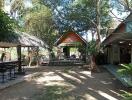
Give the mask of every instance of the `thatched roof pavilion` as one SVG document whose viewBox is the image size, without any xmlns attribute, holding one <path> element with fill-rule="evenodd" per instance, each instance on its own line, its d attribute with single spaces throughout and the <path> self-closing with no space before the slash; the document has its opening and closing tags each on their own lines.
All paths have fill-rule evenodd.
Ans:
<svg viewBox="0 0 132 100">
<path fill-rule="evenodd" d="M 47 47 L 47 45 L 41 40 L 34 36 L 28 35 L 30 34 L 22 33 L 13 33 L 15 34 L 11 33 L 9 37 L 8 35 L 7 37 L 0 40 L 0 46 L 1 48 L 16 47 L 17 48 L 18 62 L 18 73 L 23 74 L 21 64 L 21 47 Z"/>
</svg>

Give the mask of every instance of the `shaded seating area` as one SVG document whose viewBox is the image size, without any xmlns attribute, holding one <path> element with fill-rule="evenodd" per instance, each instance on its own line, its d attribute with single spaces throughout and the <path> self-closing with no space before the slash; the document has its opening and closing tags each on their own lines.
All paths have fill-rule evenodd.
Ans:
<svg viewBox="0 0 132 100">
<path fill-rule="evenodd" d="M 35 48 L 37 51 L 40 46 L 43 47 L 44 45 L 44 43 L 42 41 L 35 37 L 27 34 L 26 33 L 22 33 L 20 34 L 16 33 L 15 35 L 16 35 L 15 37 L 11 37 L 11 39 L 7 38 L 7 40 L 1 40 L 0 43 L 0 49 L 1 47 L 3 51 L 4 50 L 11 48 L 15 48 L 15 51 L 14 51 L 17 55 L 15 56 L 18 56 L 14 59 L 10 58 L 9 59 L 5 59 L 6 57 L 5 58 L 6 54 L 5 51 L 1 54 L 0 69 L 0 82 L 3 83 L 8 81 L 11 80 L 15 79 L 17 76 L 18 75 L 23 75 L 25 74 L 25 70 L 23 64 L 24 58 L 23 60 L 22 53 L 22 48 L 28 48 L 26 49 L 29 50 Z M 28 51 L 26 51 L 28 52 L 30 51 Z"/>
<path fill-rule="evenodd" d="M 9 61 L 7 62 L 0 62 L 0 74 L 1 78 L 0 76 L 1 82 L 2 83 L 3 83 L 9 80 L 12 80 L 16 78 L 16 76 L 18 65 L 17 66 L 18 61 Z"/>
<path fill-rule="evenodd" d="M 21 48 L 20 50 L 21 46 L 16 43 L 2 42 L 4 41 L 0 42 L 0 48 L 3 48 L 4 50 L 11 47 L 15 47 L 16 49 L 16 51 L 15 51 L 17 54 L 17 59 L 12 59 L 10 58 L 6 59 L 6 55 L 7 56 L 5 52 L 2 52 L 1 56 L 0 67 L 0 82 L 2 83 L 6 82 L 10 80 L 12 80 L 16 78 L 16 74 L 23 74 L 25 73 L 22 66 L 21 65 L 22 62 L 21 57 Z"/>
</svg>

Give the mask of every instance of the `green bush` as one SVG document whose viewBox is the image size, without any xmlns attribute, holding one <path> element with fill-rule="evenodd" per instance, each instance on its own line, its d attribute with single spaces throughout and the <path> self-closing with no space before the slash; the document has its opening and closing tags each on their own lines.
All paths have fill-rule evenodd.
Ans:
<svg viewBox="0 0 132 100">
<path fill-rule="evenodd" d="M 121 67 L 118 71 L 118 73 L 122 76 L 127 75 L 131 77 L 132 77 L 132 64 L 121 64 Z"/>
<path fill-rule="evenodd" d="M 18 36 L 14 35 L 14 29 L 16 26 L 17 25 L 15 21 L 8 16 L 9 15 L 4 12 L 5 11 L 0 10 L 0 40 L 6 41 L 5 40 L 7 41 L 8 40 L 6 39 L 11 40 L 15 37 L 15 38 Z"/>
<path fill-rule="evenodd" d="M 122 92 L 124 92 L 123 96 L 125 97 L 124 100 L 132 100 L 132 93 L 131 93 L 124 91 Z"/>
</svg>

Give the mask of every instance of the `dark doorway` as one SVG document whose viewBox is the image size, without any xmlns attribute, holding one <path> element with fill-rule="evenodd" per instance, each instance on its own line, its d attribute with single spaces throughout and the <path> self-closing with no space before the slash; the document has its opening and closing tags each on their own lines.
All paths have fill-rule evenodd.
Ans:
<svg viewBox="0 0 132 100">
<path fill-rule="evenodd" d="M 63 51 L 65 58 L 69 58 L 70 57 L 70 53 L 69 46 L 68 48 L 67 46 L 63 48 Z"/>
<path fill-rule="evenodd" d="M 131 48 L 129 47 L 120 47 L 120 63 L 130 63 L 131 61 Z"/>
</svg>

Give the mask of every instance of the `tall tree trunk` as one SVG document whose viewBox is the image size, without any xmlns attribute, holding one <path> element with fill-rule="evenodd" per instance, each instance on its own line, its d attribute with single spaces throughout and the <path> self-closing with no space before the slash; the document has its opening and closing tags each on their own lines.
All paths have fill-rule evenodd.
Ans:
<svg viewBox="0 0 132 100">
<path fill-rule="evenodd" d="M 92 41 L 94 41 L 94 36 L 95 32 L 93 31 L 91 31 L 92 37 Z"/>
<path fill-rule="evenodd" d="M 54 58 L 54 53 L 52 49 L 48 48 L 49 58 L 49 60 L 53 60 Z"/>
<path fill-rule="evenodd" d="M 100 20 L 100 0 L 96 0 L 96 22 L 97 20 L 96 25 L 96 32 L 97 34 L 96 45 L 97 53 L 98 51 L 99 53 L 101 40 L 100 35 L 100 27 L 101 29 Z M 96 54 L 92 54 L 91 57 L 91 65 L 92 71 L 100 72 L 96 64 Z"/>
<path fill-rule="evenodd" d="M 0 0 L 0 9 L 3 9 L 4 4 L 4 0 Z"/>
<path fill-rule="evenodd" d="M 100 19 L 100 0 L 96 0 L 96 18 L 97 24 L 96 28 L 97 36 L 97 41 L 96 39 L 97 43 L 97 50 L 101 49 L 100 48 L 101 39 L 100 36 L 100 31 L 101 27 L 100 22 L 101 24 Z"/>
</svg>

